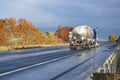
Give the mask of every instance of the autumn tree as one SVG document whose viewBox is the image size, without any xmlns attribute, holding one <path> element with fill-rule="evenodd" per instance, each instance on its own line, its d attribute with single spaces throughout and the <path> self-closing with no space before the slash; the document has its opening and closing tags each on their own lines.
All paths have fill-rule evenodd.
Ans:
<svg viewBox="0 0 120 80">
<path fill-rule="evenodd" d="M 67 27 L 59 26 L 56 32 L 55 33 L 51 32 L 47 32 L 41 33 L 41 31 L 39 29 L 35 28 L 33 24 L 25 19 L 19 19 L 17 22 L 16 19 L 12 18 L 6 18 L 4 19 L 0 19 L 0 45 L 8 45 L 6 46 L 13 45 L 17 46 L 20 45 L 24 46 L 28 45 L 41 44 L 41 43 L 44 44 L 57 44 L 62 42 L 62 40 L 66 42 L 67 40 L 68 42 L 68 35 L 69 31 L 73 30 L 71 29 L 73 28 Z"/>
<path fill-rule="evenodd" d="M 0 45 L 2 45 L 6 44 L 6 39 L 5 28 L 3 22 L 2 18 L 1 20 L 0 18 Z"/>
<path fill-rule="evenodd" d="M 47 32 L 49 31 L 42 33 L 42 44 L 57 44 L 62 42 L 61 39 L 58 38 L 55 34 L 56 33 L 51 32 Z"/>
<path fill-rule="evenodd" d="M 19 25 L 18 26 L 22 36 L 23 41 L 24 39 L 24 44 L 36 44 L 40 43 L 41 37 L 41 33 L 38 29 L 34 27 L 32 23 L 27 21 L 28 20 L 23 19 L 19 19 Z"/>
<path fill-rule="evenodd" d="M 16 37 L 15 36 L 17 31 L 16 28 L 16 20 L 13 18 L 6 19 L 8 18 L 4 19 L 5 32 L 7 37 L 7 44 L 14 44 L 16 41 Z"/>
<path fill-rule="evenodd" d="M 60 37 L 63 41 L 68 42 L 69 38 L 68 39 L 69 31 L 72 31 L 73 27 L 60 26 L 58 26 L 58 28 L 56 32 L 56 36 L 57 35 L 59 39 Z"/>
<path fill-rule="evenodd" d="M 6 43 L 8 45 L 21 45 L 25 44 L 23 45 L 39 44 L 41 39 L 41 33 L 38 29 L 33 26 L 33 24 L 25 19 L 19 19 L 19 21 L 17 21 L 13 18 L 6 18 L 4 19 L 0 19 L 0 42 L 1 44 L 5 44 Z"/>
</svg>

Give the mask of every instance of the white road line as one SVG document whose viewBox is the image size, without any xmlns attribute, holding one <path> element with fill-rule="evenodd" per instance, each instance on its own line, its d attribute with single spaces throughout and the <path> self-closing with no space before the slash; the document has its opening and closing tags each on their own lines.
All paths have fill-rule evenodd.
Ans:
<svg viewBox="0 0 120 80">
<path fill-rule="evenodd" d="M 0 77 L 6 75 L 14 73 L 20 71 L 30 68 L 38 66 L 51 62 L 59 60 L 70 56 L 71 55 L 68 55 L 66 56 L 54 59 L 40 63 L 39 63 L 25 67 L 14 70 L 3 73 L 0 74 Z"/>
<path fill-rule="evenodd" d="M 8 59 L 7 60 L 12 58 L 21 57 L 36 56 L 38 55 L 51 54 L 56 52 L 67 51 L 70 49 L 59 49 L 61 50 L 56 50 L 46 51 L 33 53 L 26 54 L 22 54 L 10 55 L 0 58 L 0 61 L 4 60 Z"/>
<path fill-rule="evenodd" d="M 14 73 L 20 71 L 30 68 L 38 66 L 51 62 L 59 60 L 63 58 L 65 58 L 71 56 L 71 55 L 68 55 L 66 56 L 54 59 L 40 63 L 39 63 L 25 67 L 17 69 L 3 73 L 0 74 L 0 77 L 6 75 Z M 55 50 L 57 51 L 54 50 L 53 52 L 59 51 L 58 52 L 62 50 Z M 81 52 L 84 52 L 89 51 L 87 50 L 83 51 Z M 75 54 L 80 54 L 80 52 L 76 53 Z M 66 50 L 68 49 L 63 49 Z M 73 53 L 72 56 L 73 55 L 74 55 Z"/>
</svg>

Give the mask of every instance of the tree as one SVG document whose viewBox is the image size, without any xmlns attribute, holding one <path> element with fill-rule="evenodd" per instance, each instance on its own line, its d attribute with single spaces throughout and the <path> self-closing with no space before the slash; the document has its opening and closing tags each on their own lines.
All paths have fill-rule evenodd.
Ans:
<svg viewBox="0 0 120 80">
<path fill-rule="evenodd" d="M 6 18 L 4 19 L 0 19 L 0 44 L 15 45 L 22 45 L 20 44 L 24 45 L 37 44 L 38 44 L 42 41 L 40 41 L 41 39 L 41 34 L 40 30 L 39 30 L 33 26 L 33 24 L 25 19 L 19 19 L 18 23 L 16 23 L 17 21 L 13 18 Z"/>
<path fill-rule="evenodd" d="M 109 40 L 112 41 L 116 41 L 116 35 L 112 34 L 109 36 Z"/>
<path fill-rule="evenodd" d="M 57 34 L 58 38 L 61 38 L 64 42 L 68 42 L 69 41 L 68 34 L 69 36 L 69 31 L 72 31 L 73 27 L 70 27 L 58 26 L 58 28 L 56 32 L 56 36 Z"/>
<path fill-rule="evenodd" d="M 0 19 L 0 45 L 2 45 L 6 44 L 6 38 L 5 31 L 5 27 L 3 25 L 2 21 Z"/>
<path fill-rule="evenodd" d="M 22 38 L 23 36 L 24 44 L 37 44 L 41 42 L 41 33 L 38 29 L 34 27 L 32 23 L 27 21 L 28 20 L 23 19 L 19 19 L 19 26 L 18 24 L 19 29 L 21 32 Z"/>
</svg>

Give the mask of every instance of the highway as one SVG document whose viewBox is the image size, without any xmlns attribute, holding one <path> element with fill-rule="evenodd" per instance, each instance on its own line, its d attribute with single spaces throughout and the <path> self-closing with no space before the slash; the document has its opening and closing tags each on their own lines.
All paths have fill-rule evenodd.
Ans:
<svg viewBox="0 0 120 80">
<path fill-rule="evenodd" d="M 1 52 L 0 55 L 0 80 L 87 80 L 87 79 L 89 80 L 90 76 L 106 59 L 112 52 L 116 46 L 118 44 L 116 43 L 107 42 L 105 43 L 101 43 L 101 46 L 97 48 L 90 49 L 83 50 L 85 49 L 70 50 L 68 46 L 62 46 L 46 48 L 42 48 L 24 49 L 11 51 L 5 52 Z"/>
</svg>

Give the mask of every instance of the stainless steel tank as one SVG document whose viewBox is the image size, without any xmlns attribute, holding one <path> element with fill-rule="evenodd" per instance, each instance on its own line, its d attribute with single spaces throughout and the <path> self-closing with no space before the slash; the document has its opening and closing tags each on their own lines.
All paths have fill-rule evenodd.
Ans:
<svg viewBox="0 0 120 80">
<path fill-rule="evenodd" d="M 94 33 L 93 35 L 93 31 L 90 26 L 84 25 L 80 25 L 82 26 L 76 26 L 72 31 L 73 38 L 75 38 L 77 40 L 92 39 L 93 39 Z"/>
</svg>

